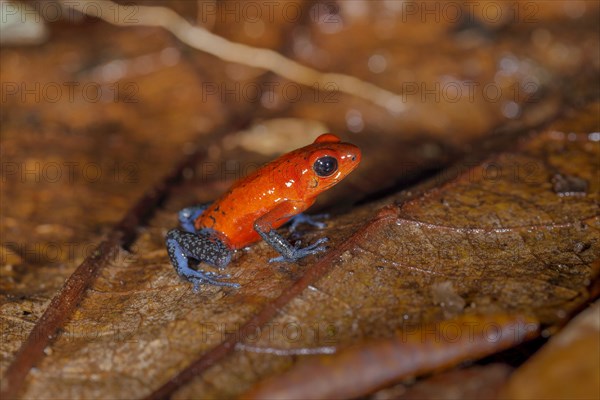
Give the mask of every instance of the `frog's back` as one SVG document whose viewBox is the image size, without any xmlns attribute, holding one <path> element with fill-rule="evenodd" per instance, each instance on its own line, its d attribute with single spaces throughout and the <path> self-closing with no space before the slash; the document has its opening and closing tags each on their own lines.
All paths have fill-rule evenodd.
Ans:
<svg viewBox="0 0 600 400">
<path fill-rule="evenodd" d="M 298 187 L 293 184 L 299 180 L 294 178 L 297 169 L 292 161 L 295 151 L 265 165 L 237 182 L 225 193 L 205 210 L 196 222 L 196 229 L 211 229 L 223 235 L 233 248 L 240 248 L 261 239 L 254 228 L 255 221 L 270 211 L 279 203 L 288 200 L 295 200 L 298 195 Z M 288 220 L 278 221 L 274 229 L 282 225 Z"/>
</svg>

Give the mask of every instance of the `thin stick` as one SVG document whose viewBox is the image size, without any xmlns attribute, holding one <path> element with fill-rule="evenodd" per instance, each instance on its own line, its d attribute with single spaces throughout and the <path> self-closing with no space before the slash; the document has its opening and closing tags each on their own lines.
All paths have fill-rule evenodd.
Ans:
<svg viewBox="0 0 600 400">
<path fill-rule="evenodd" d="M 123 6 L 108 0 L 94 0 L 89 2 L 71 1 L 63 1 L 65 6 L 92 17 L 96 17 L 118 26 L 142 26 L 161 27 L 167 30 L 184 43 L 194 48 L 215 56 L 223 60 L 237 63 L 270 71 L 291 81 L 311 87 L 328 88 L 333 84 L 339 91 L 373 103 L 393 113 L 401 113 L 407 108 L 406 99 L 399 95 L 353 76 L 339 73 L 324 73 L 298 63 L 271 49 L 254 47 L 230 41 L 209 31 L 202 27 L 193 25 L 171 9 L 166 7 L 133 5 Z"/>
</svg>

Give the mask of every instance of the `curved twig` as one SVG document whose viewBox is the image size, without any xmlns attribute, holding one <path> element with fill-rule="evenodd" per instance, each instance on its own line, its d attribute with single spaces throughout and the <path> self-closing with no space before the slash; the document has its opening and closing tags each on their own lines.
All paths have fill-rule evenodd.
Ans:
<svg viewBox="0 0 600 400">
<path fill-rule="evenodd" d="M 403 112 L 406 108 L 406 99 L 399 95 L 353 76 L 339 73 L 324 73 L 303 65 L 273 50 L 265 48 L 258 48 L 230 41 L 201 27 L 193 25 L 171 9 L 166 7 L 136 5 L 132 13 L 131 6 L 122 6 L 107 0 L 93 0 L 88 3 L 67 1 L 63 3 L 66 7 L 74 9 L 86 15 L 99 18 L 105 21 L 118 26 L 146 26 L 161 27 L 167 30 L 184 43 L 194 48 L 205 52 L 224 60 L 270 71 L 291 81 L 311 87 L 327 88 L 333 83 L 339 91 L 365 100 L 382 107 L 391 112 L 396 113 Z M 118 16 L 132 14 L 130 19 L 122 19 Z M 93 2 L 93 7 L 87 5 Z"/>
</svg>

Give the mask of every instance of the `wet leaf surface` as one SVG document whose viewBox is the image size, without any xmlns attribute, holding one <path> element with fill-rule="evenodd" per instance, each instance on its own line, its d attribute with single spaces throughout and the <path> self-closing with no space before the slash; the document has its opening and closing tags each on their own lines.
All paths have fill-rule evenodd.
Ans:
<svg viewBox="0 0 600 400">
<path fill-rule="evenodd" d="M 1 273 L 2 375 L 55 293 L 137 199 L 197 145 L 206 150 L 209 157 L 197 167 L 184 171 L 185 182 L 175 189 L 128 250 L 117 251 L 27 380 L 22 395 L 27 398 L 137 398 L 146 396 L 198 358 L 233 336 L 237 346 L 176 393 L 174 397 L 235 397 L 262 381 L 291 369 L 307 357 L 337 352 L 359 341 L 389 338 L 404 327 L 437 322 L 472 314 L 528 314 L 549 326 L 560 324 L 587 301 L 600 267 L 599 130 L 597 4 L 593 2 L 512 2 L 518 9 L 502 7 L 504 18 L 494 22 L 478 13 L 471 21 L 425 21 L 385 2 L 337 2 L 338 14 L 330 14 L 322 4 L 294 3 L 305 11 L 303 21 L 277 18 L 259 23 L 204 17 L 196 4 L 175 1 L 169 7 L 231 40 L 286 51 L 295 59 L 321 70 L 345 72 L 403 94 L 405 111 L 397 115 L 346 94 L 319 92 L 278 77 L 268 79 L 270 101 L 262 102 L 242 94 L 262 77 L 262 70 L 225 62 L 187 47 L 161 29 L 135 26 L 118 28 L 91 18 L 47 24 L 51 35 L 35 47 L 2 45 L 2 97 Z M 237 253 L 228 270 L 243 287 L 239 290 L 207 288 L 197 295 L 173 273 L 164 246 L 164 234 L 177 224 L 176 212 L 183 206 L 213 200 L 234 181 L 295 143 L 310 142 L 312 120 L 362 147 L 364 163 L 343 183 L 323 195 L 313 209 L 333 214 L 325 230 L 303 229 L 294 237 L 308 243 L 322 236 L 330 237 L 330 253 L 293 264 L 267 264 L 276 253 L 262 242 Z M 214 129 L 247 104 L 256 107 L 257 136 L 240 133 L 214 138 Z M 271 304 L 280 304 L 271 319 L 242 335 L 240 328 Z M 317 265 L 318 271 L 298 294 L 290 290 Z M 574 365 L 580 361 L 557 352 L 550 364 Z M 518 367 L 510 393 L 524 393 Z M 292 132 L 289 140 L 269 140 L 283 131 Z M 416 393 L 432 393 L 425 378 Z M 291 100 L 289 88 L 299 88 L 299 96 Z M 493 99 L 485 87 L 500 90 Z M 537 375 L 525 364 L 523 374 Z"/>
</svg>

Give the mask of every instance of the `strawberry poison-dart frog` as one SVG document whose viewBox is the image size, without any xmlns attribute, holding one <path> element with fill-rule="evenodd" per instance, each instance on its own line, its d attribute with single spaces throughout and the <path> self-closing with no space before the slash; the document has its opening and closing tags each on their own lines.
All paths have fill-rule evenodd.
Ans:
<svg viewBox="0 0 600 400">
<path fill-rule="evenodd" d="M 362 154 L 357 146 L 343 142 L 334 134 L 323 134 L 316 139 L 314 143 L 286 154 L 267 164 L 233 185 L 226 193 L 213 203 L 185 208 L 179 212 L 179 220 L 183 230 L 173 229 L 167 233 L 166 244 L 171 261 L 180 276 L 193 283 L 195 292 L 204 283 L 221 286 L 240 287 L 235 283 L 223 281 L 231 276 L 192 269 L 189 265 L 189 258 L 223 269 L 229 264 L 233 251 L 263 239 L 281 255 L 269 261 L 294 262 L 306 256 L 324 251 L 327 238 L 322 238 L 302 249 L 299 244 L 292 245 L 275 230 L 289 221 L 292 230 L 300 223 L 307 223 L 324 228 L 324 223 L 317 222 L 301 213 L 312 205 L 318 195 L 339 182 L 358 166 Z"/>
</svg>

